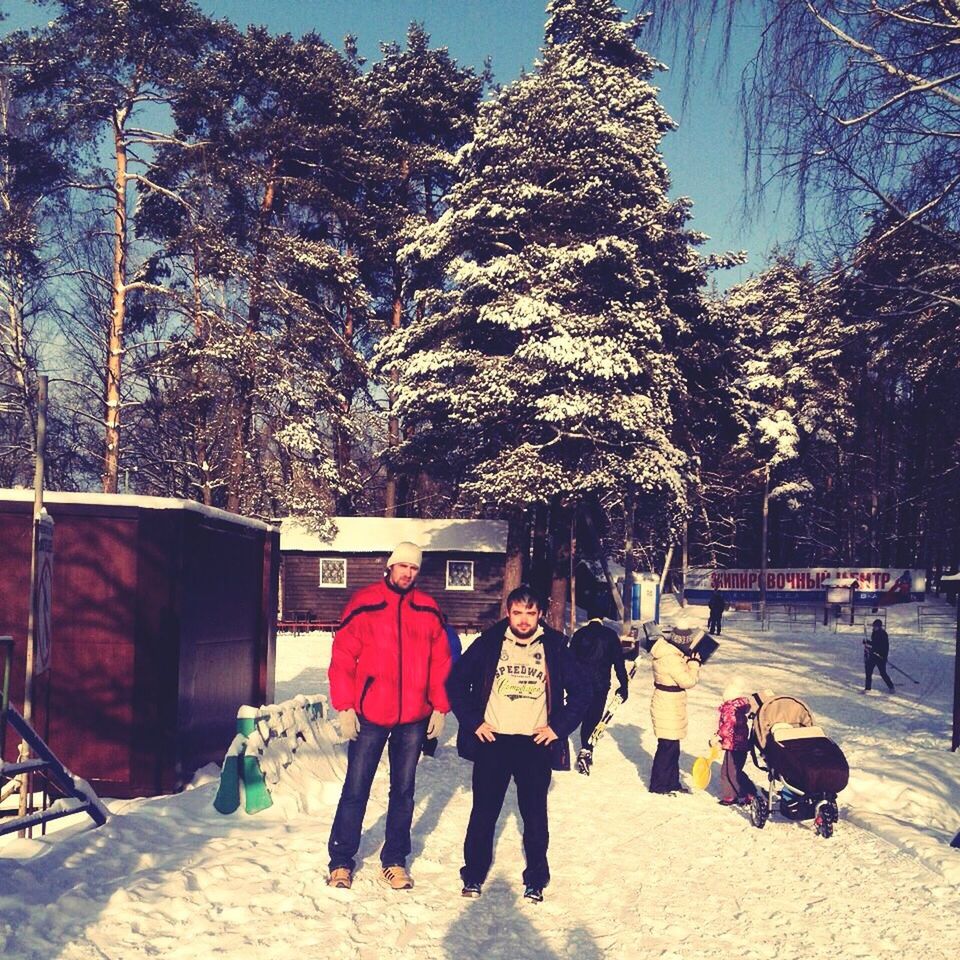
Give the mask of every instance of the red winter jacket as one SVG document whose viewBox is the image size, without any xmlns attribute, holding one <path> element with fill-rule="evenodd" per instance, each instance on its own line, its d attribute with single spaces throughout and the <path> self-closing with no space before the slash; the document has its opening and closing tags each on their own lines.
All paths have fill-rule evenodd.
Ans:
<svg viewBox="0 0 960 960">
<path fill-rule="evenodd" d="M 444 686 L 450 669 L 451 660 L 449 646 L 438 607 L 431 597 L 415 588 L 403 593 L 391 588 L 384 580 L 354 592 L 344 610 L 340 625 L 335 634 L 328 674 L 332 706 L 338 710 L 353 708 L 358 715 L 378 725 L 388 726 L 422 720 L 435 709 L 445 713 L 450 709 Z"/>
<path fill-rule="evenodd" d="M 748 718 L 751 707 L 748 698 L 740 697 L 723 702 L 719 709 L 718 736 L 721 748 L 725 750 L 748 750 L 750 743 L 750 733 L 748 723 Z"/>
</svg>

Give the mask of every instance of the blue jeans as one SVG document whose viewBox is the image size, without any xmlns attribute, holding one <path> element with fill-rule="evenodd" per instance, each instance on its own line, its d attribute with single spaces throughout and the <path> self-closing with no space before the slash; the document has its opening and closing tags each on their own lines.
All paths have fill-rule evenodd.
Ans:
<svg viewBox="0 0 960 960">
<path fill-rule="evenodd" d="M 360 842 L 363 820 L 373 780 L 385 745 L 389 743 L 388 752 L 390 784 L 384 846 L 381 851 L 382 866 L 404 865 L 411 848 L 411 826 L 413 813 L 416 769 L 428 721 L 424 720 L 392 726 L 379 726 L 361 718 L 358 737 L 349 743 L 347 773 L 328 843 L 330 870 L 345 866 L 353 870 Z"/>
</svg>

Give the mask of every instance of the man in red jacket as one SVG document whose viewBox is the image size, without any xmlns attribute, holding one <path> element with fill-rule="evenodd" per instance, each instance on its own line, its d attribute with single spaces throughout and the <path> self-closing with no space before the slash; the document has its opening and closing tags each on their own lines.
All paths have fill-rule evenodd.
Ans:
<svg viewBox="0 0 960 960">
<path fill-rule="evenodd" d="M 371 785 L 385 745 L 389 742 L 390 788 L 384 842 L 381 852 L 382 880 L 393 889 L 408 889 L 414 885 L 404 865 L 411 849 L 410 833 L 414 804 L 415 776 L 423 736 L 438 737 L 450 708 L 445 689 L 451 658 L 442 616 L 433 598 L 413 587 L 421 565 L 421 550 L 417 545 L 403 541 L 390 555 L 383 580 L 359 590 L 350 598 L 335 636 L 328 674 L 332 706 L 339 711 L 342 736 L 349 740 L 347 773 L 328 843 L 330 875 L 329 886 L 350 888 Z"/>
</svg>

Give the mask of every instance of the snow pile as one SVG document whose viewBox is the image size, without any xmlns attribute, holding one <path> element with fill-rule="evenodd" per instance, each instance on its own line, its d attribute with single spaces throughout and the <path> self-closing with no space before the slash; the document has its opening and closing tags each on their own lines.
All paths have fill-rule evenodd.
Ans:
<svg viewBox="0 0 960 960">
<path fill-rule="evenodd" d="M 298 695 L 289 700 L 257 709 L 244 705 L 238 712 L 238 733 L 228 749 L 223 764 L 219 789 L 212 805 L 222 814 L 231 814 L 240 809 L 242 783 L 244 809 L 251 815 L 272 808 L 282 816 L 289 817 L 301 813 L 308 813 L 322 807 L 329 796 L 337 796 L 346 772 L 346 759 L 333 726 L 325 717 L 327 700 L 323 695 Z"/>
<path fill-rule="evenodd" d="M 246 754 L 256 756 L 277 812 L 288 818 L 298 813 L 313 813 L 323 808 L 332 798 L 336 802 L 346 771 L 346 756 L 333 725 L 325 718 L 326 698 L 318 695 L 308 696 L 300 694 L 279 704 L 262 707 L 258 713 L 254 731 L 247 739 Z"/>
</svg>

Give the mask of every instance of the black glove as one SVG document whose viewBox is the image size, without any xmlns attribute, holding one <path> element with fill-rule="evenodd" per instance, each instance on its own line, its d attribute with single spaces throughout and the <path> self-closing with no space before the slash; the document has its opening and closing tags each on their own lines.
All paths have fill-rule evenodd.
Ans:
<svg viewBox="0 0 960 960">
<path fill-rule="evenodd" d="M 626 702 L 628 698 L 628 690 L 626 685 L 622 685 L 617 690 L 617 694 L 620 698 L 622 702 Z"/>
</svg>

